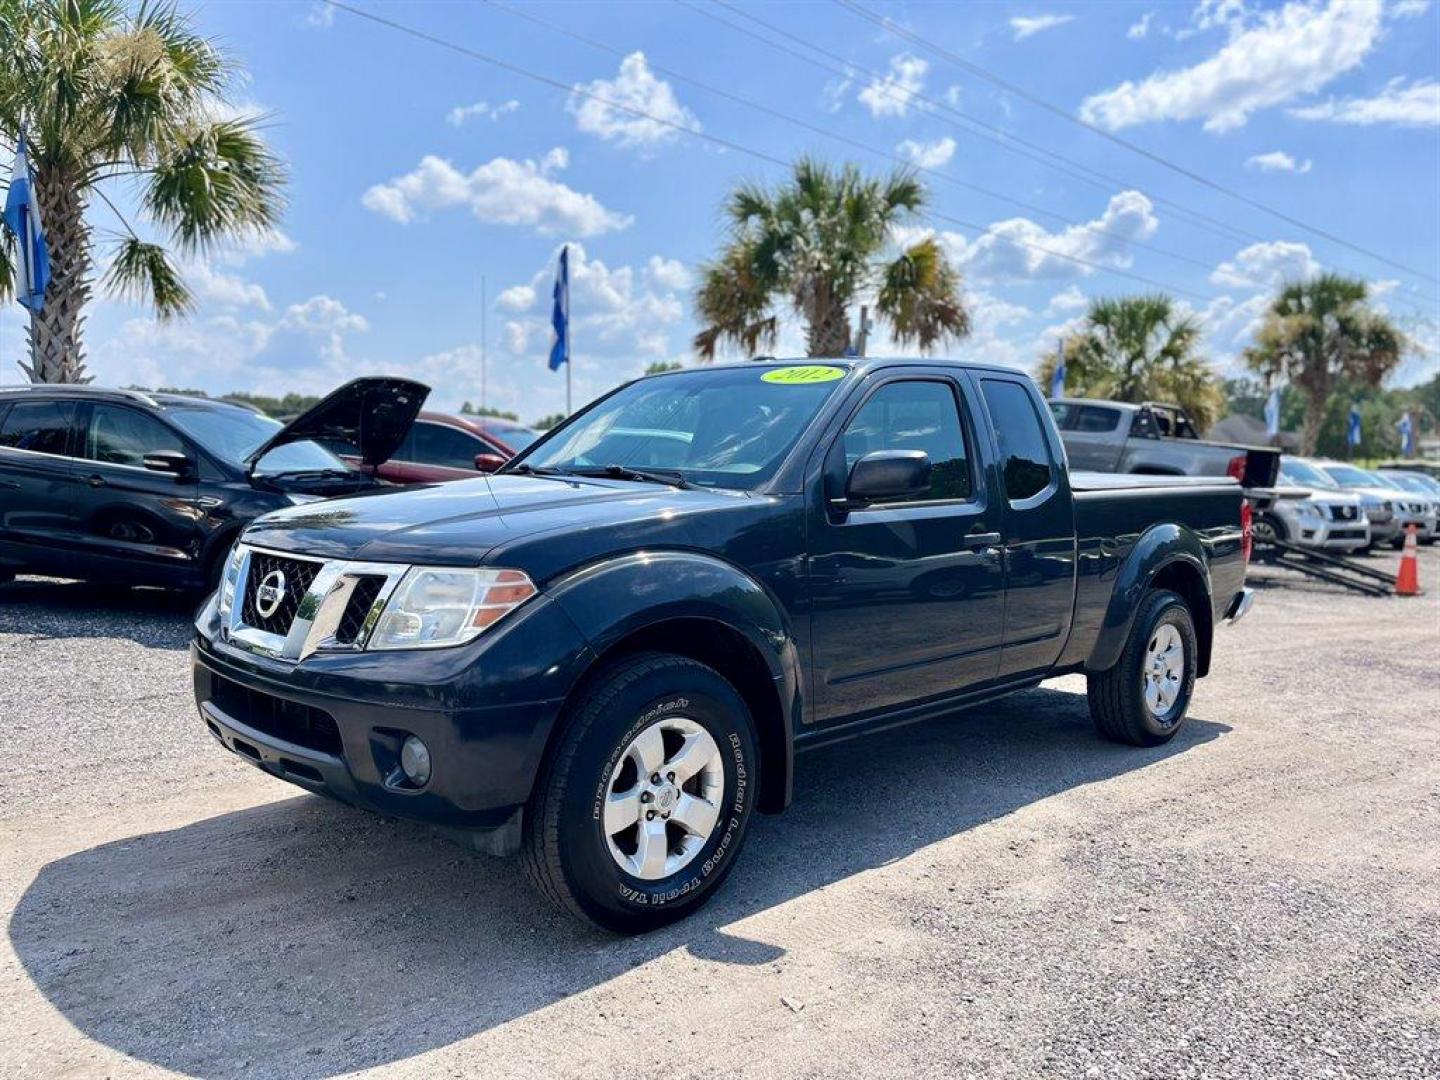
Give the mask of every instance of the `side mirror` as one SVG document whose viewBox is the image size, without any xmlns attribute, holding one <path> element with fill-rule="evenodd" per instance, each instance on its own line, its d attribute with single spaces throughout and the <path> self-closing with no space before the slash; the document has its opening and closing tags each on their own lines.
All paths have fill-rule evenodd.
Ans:
<svg viewBox="0 0 1440 1080">
<path fill-rule="evenodd" d="M 929 490 L 932 465 L 927 453 L 917 450 L 882 450 L 863 455 L 852 467 L 846 489 L 846 500 L 854 505 L 882 501 L 898 500 L 922 495 Z"/>
<path fill-rule="evenodd" d="M 193 463 L 191 458 L 182 452 L 170 450 L 163 450 L 146 454 L 143 458 L 143 465 L 147 470 L 174 474 L 178 477 L 184 477 L 190 473 Z"/>
<path fill-rule="evenodd" d="M 497 453 L 483 452 L 475 455 L 474 460 L 474 466 L 479 471 L 487 473 L 494 472 L 505 464 L 506 459 Z"/>
</svg>

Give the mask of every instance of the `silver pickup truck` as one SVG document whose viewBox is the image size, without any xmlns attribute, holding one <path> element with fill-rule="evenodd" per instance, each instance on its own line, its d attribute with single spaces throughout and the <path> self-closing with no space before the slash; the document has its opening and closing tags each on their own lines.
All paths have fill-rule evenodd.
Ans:
<svg viewBox="0 0 1440 1080">
<path fill-rule="evenodd" d="M 1280 450 L 1273 447 L 1250 447 L 1201 440 L 1193 422 L 1179 405 L 1148 402 L 1135 404 L 1095 399 L 1063 399 L 1049 402 L 1072 469 L 1114 473 L 1196 476 L 1232 476 L 1248 489 L 1268 489 L 1273 487 L 1279 472 Z"/>
</svg>

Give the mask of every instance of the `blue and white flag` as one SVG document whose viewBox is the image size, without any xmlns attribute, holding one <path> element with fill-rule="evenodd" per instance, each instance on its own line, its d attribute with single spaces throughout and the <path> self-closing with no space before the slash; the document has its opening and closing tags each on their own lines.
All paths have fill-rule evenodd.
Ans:
<svg viewBox="0 0 1440 1080">
<path fill-rule="evenodd" d="M 1055 400 L 1063 399 L 1066 379 L 1066 367 L 1062 345 L 1057 356 L 1057 364 L 1052 375 L 1050 390 L 1050 399 Z"/>
<path fill-rule="evenodd" d="M 3 215 L 5 224 L 16 239 L 16 253 L 14 279 L 16 297 L 22 305 L 37 313 L 43 309 L 45 292 L 50 279 L 49 255 L 27 156 L 25 135 L 22 130 L 19 139 Z"/>
<path fill-rule="evenodd" d="M 1280 420 L 1280 389 L 1274 388 L 1268 397 L 1264 407 L 1264 413 L 1267 435 L 1272 438 L 1278 435 Z"/>
<path fill-rule="evenodd" d="M 1414 457 L 1415 450 L 1414 429 L 1410 413 L 1405 411 L 1397 425 L 1400 434 L 1402 446 L 1402 456 L 1406 458 Z"/>
<path fill-rule="evenodd" d="M 570 309 L 568 263 L 568 245 L 562 247 L 553 294 L 554 301 L 551 322 L 556 336 L 549 358 L 549 368 L 553 371 L 570 362 L 570 344 L 569 321 Z"/>
<path fill-rule="evenodd" d="M 1352 406 L 1349 412 L 1347 432 L 1347 444 L 1352 447 L 1358 447 L 1362 440 L 1361 417 L 1358 406 Z"/>
</svg>

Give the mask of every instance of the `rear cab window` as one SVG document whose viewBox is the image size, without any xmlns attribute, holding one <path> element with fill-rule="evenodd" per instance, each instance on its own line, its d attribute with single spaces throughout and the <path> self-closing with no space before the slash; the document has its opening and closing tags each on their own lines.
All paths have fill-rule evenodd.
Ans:
<svg viewBox="0 0 1440 1080">
<path fill-rule="evenodd" d="M 1003 379 L 981 378 L 980 385 L 998 445 L 1006 499 L 1013 504 L 1041 495 L 1054 480 L 1054 464 L 1042 420 L 1028 391 L 1019 383 Z"/>
</svg>

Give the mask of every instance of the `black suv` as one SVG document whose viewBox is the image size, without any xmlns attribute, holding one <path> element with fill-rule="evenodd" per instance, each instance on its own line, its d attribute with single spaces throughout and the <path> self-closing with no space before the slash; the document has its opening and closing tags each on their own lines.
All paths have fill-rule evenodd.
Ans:
<svg viewBox="0 0 1440 1080">
<path fill-rule="evenodd" d="M 317 499 L 370 490 L 382 485 L 372 474 L 403 439 L 428 394 L 428 387 L 404 379 L 354 379 L 286 426 L 246 407 L 191 396 L 63 385 L 0 388 L 0 583 L 24 572 L 129 584 L 205 590 L 214 586 L 227 549 L 245 524 L 267 511 Z M 313 440 L 344 437 L 362 448 L 361 471 L 353 470 Z"/>
</svg>

